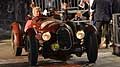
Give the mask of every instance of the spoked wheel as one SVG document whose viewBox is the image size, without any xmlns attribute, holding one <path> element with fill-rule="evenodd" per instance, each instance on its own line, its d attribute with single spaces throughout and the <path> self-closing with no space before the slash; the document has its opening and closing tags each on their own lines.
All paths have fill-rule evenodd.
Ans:
<svg viewBox="0 0 120 67">
<path fill-rule="evenodd" d="M 98 46 L 97 37 L 95 33 L 90 33 L 88 37 L 86 43 L 87 41 L 87 56 L 90 63 L 95 63 L 97 59 L 98 53 Z"/>
<path fill-rule="evenodd" d="M 17 46 L 21 43 L 17 40 L 17 38 L 19 35 L 13 32 L 11 34 L 11 44 L 14 56 L 20 56 L 22 52 L 22 48 Z"/>
<path fill-rule="evenodd" d="M 35 66 L 37 64 L 38 56 L 38 43 L 35 37 L 35 34 L 33 34 L 34 32 L 33 28 L 31 31 L 31 35 L 27 35 L 27 39 L 28 51 L 28 59 L 29 63 L 31 66 Z"/>
</svg>

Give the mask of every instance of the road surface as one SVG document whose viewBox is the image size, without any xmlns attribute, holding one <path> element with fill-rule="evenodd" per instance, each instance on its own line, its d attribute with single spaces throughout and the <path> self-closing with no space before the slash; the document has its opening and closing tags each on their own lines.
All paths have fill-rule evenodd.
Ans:
<svg viewBox="0 0 120 67">
<path fill-rule="evenodd" d="M 85 52 L 82 56 L 83 57 L 78 57 L 75 55 L 71 55 L 74 56 L 65 62 L 62 62 L 57 60 L 49 59 L 45 59 L 41 56 L 39 56 L 38 60 L 39 58 L 38 65 L 35 67 L 120 67 L 120 57 L 113 55 L 112 54 L 112 48 L 108 48 L 110 49 L 99 49 L 98 59 L 97 60 L 95 64 L 90 64 L 89 65 L 88 60 Z M 30 67 L 28 63 L 28 62 L 26 51 L 25 53 L 23 49 L 22 56 L 20 56 L 16 57 L 12 55 L 12 49 L 10 43 L 10 39 L 5 39 L 7 40 L 0 40 L 0 67 Z"/>
</svg>

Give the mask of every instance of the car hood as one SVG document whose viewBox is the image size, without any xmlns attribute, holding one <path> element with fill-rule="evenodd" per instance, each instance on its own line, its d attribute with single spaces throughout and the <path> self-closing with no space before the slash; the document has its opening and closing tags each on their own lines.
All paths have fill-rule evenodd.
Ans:
<svg viewBox="0 0 120 67">
<path fill-rule="evenodd" d="M 46 31 L 55 32 L 59 27 L 62 21 L 56 19 L 50 18 L 46 20 L 41 22 L 40 27 L 41 32 L 42 31 Z"/>
</svg>

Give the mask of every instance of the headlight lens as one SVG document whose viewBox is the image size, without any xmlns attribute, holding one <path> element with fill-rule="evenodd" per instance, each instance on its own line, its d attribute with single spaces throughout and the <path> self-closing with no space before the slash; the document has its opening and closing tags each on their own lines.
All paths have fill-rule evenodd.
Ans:
<svg viewBox="0 0 120 67">
<path fill-rule="evenodd" d="M 46 41 L 50 40 L 51 36 L 50 32 L 46 32 L 42 34 L 42 39 Z"/>
<path fill-rule="evenodd" d="M 82 30 L 80 31 L 79 31 L 76 33 L 76 37 L 79 39 L 83 39 L 85 35 L 84 31 Z"/>
<path fill-rule="evenodd" d="M 36 25 L 33 25 L 33 28 L 36 28 Z"/>
</svg>

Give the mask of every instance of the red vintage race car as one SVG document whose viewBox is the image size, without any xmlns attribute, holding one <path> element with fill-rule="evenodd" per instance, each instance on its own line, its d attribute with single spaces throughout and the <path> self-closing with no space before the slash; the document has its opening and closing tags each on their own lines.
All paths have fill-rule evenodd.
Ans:
<svg viewBox="0 0 120 67">
<path fill-rule="evenodd" d="M 19 56 L 21 55 L 22 49 L 23 47 L 28 53 L 28 57 L 30 65 L 36 65 L 37 63 L 38 56 L 40 51 L 41 55 L 45 58 L 49 58 L 54 59 L 65 61 L 69 59 L 71 56 L 71 54 L 76 54 L 77 56 L 81 56 L 83 52 L 87 52 L 87 54 L 89 62 L 93 63 L 97 60 L 98 48 L 96 33 L 96 29 L 92 24 L 91 26 L 90 21 L 86 20 L 82 21 L 68 21 L 64 22 L 60 20 L 55 19 L 51 17 L 44 17 L 46 18 L 41 18 L 41 22 L 33 23 L 32 22 L 32 27 L 26 30 L 27 31 L 23 33 L 21 30 L 19 23 L 14 22 L 11 27 L 12 29 L 12 34 L 11 32 L 13 51 L 14 51 L 14 55 Z M 42 49 L 39 50 L 39 48 L 40 48 Z"/>
</svg>

